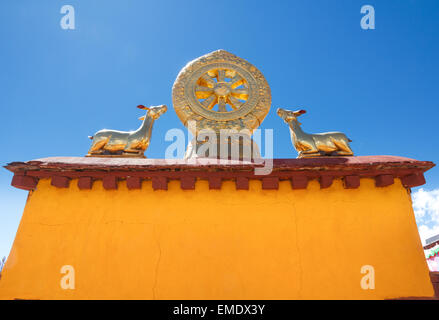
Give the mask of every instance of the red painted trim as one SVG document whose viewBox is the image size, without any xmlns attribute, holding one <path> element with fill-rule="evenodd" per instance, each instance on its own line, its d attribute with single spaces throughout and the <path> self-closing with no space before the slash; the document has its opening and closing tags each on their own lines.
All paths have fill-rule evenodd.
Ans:
<svg viewBox="0 0 439 320">
<path fill-rule="evenodd" d="M 385 187 L 394 184 L 394 179 L 393 175 L 385 174 L 380 175 L 376 176 L 375 181 L 375 186 L 378 187 Z"/>
<path fill-rule="evenodd" d="M 308 184 L 308 177 L 304 176 L 299 176 L 291 178 L 291 185 L 293 189 L 306 189 Z"/>
<path fill-rule="evenodd" d="M 212 176 L 208 178 L 209 185 L 209 189 L 217 189 L 215 190 L 221 189 L 222 183 L 222 178 L 217 176 Z"/>
<path fill-rule="evenodd" d="M 424 248 L 423 246 L 424 250 L 429 249 L 433 247 L 437 244 L 439 244 L 439 240 L 436 241 L 424 246 Z"/>
<path fill-rule="evenodd" d="M 68 188 L 69 186 L 70 180 L 68 177 L 64 176 L 52 176 L 51 181 L 51 185 L 60 188 Z"/>
<path fill-rule="evenodd" d="M 183 190 L 194 190 L 195 188 L 195 186 L 196 178 L 192 176 L 183 176 L 185 177 L 181 177 L 180 181 L 181 187 Z"/>
<path fill-rule="evenodd" d="M 414 187 L 419 186 L 425 184 L 425 178 L 423 174 L 417 173 L 412 173 L 414 174 L 407 175 L 401 178 L 401 180 L 402 184 L 406 187 Z"/>
<path fill-rule="evenodd" d="M 152 186 L 154 190 L 168 190 L 168 181 L 167 177 L 163 176 L 156 176 L 152 178 Z"/>
<path fill-rule="evenodd" d="M 430 277 L 433 287 L 435 293 L 435 297 L 439 299 L 439 272 L 430 272 Z"/>
<path fill-rule="evenodd" d="M 15 174 L 12 179 L 11 184 L 13 186 L 20 189 L 27 190 L 34 190 L 36 187 L 38 183 L 38 179 L 36 178 L 24 175 L 19 175 Z"/>
<path fill-rule="evenodd" d="M 140 177 L 136 177 L 130 176 L 131 177 L 127 177 L 126 182 L 127 188 L 131 190 L 132 189 L 141 189 L 142 182 Z"/>
<path fill-rule="evenodd" d="M 236 180 L 236 189 L 239 190 L 249 190 L 249 179 L 244 177 L 237 177 Z"/>
<path fill-rule="evenodd" d="M 321 189 L 327 188 L 331 186 L 333 182 L 333 176 L 326 175 L 322 175 L 324 176 L 321 176 L 319 180 L 320 180 L 320 185 Z"/>
<path fill-rule="evenodd" d="M 102 178 L 103 183 L 103 187 L 107 190 L 113 190 L 117 189 L 118 186 L 117 181 L 117 177 L 113 175 L 107 175 Z"/>
<path fill-rule="evenodd" d="M 263 163 L 259 165 L 255 163 L 242 161 L 234 161 L 211 159 L 186 160 L 182 159 L 169 161 L 165 159 L 146 159 L 124 158 L 104 158 L 82 157 L 52 157 L 33 160 L 26 162 L 13 162 L 5 166 L 10 170 L 28 168 L 28 169 L 45 167 L 50 168 L 65 167 L 88 169 L 101 167 L 114 169 L 118 167 L 128 168 L 132 167 L 142 170 L 151 168 L 188 167 L 226 167 L 230 166 L 253 167 L 262 167 Z M 292 159 L 273 159 L 273 163 L 274 167 L 324 167 L 329 166 L 336 167 L 380 165 L 384 164 L 389 165 L 396 165 L 405 164 L 411 166 L 431 168 L 434 164 L 428 161 L 420 161 L 404 157 L 390 156 L 356 156 L 352 157 L 326 157 L 314 158 Z"/>
<path fill-rule="evenodd" d="M 279 187 L 279 178 L 277 177 L 265 177 L 267 178 L 262 178 L 262 189 L 271 190 L 277 190 Z"/>
<path fill-rule="evenodd" d="M 434 166 L 432 162 L 420 161 L 406 158 L 386 156 L 372 156 L 368 157 L 334 157 L 302 159 L 273 159 L 273 171 L 268 175 L 255 175 L 255 168 L 262 166 L 251 162 L 204 159 L 197 159 L 196 161 L 180 160 L 174 161 L 171 165 L 167 160 L 157 159 L 100 158 L 49 158 L 24 162 L 16 162 L 8 164 L 6 168 L 15 173 L 12 185 L 30 190 L 35 188 L 38 179 L 45 178 L 53 179 L 61 187 L 66 187 L 68 179 L 88 179 L 83 187 L 88 188 L 93 181 L 107 179 L 105 185 L 110 189 L 116 189 L 118 179 L 127 179 L 128 188 L 141 188 L 141 180 L 152 180 L 154 190 L 167 190 L 168 180 L 180 180 L 183 189 L 193 190 L 196 179 L 209 180 L 209 189 L 220 189 L 223 180 L 235 180 L 237 190 L 248 190 L 249 179 L 261 180 L 264 189 L 278 189 L 279 181 L 290 180 L 293 189 L 301 189 L 306 188 L 309 180 L 319 180 L 321 188 L 331 187 L 333 179 L 344 179 L 345 188 L 358 188 L 361 178 L 373 178 L 377 187 L 384 187 L 391 184 L 395 178 L 400 178 L 405 187 L 417 186 L 425 183 L 424 172 Z M 31 177 L 32 179 L 18 177 Z"/>
<path fill-rule="evenodd" d="M 268 176 L 255 175 L 254 171 L 244 170 L 240 167 L 235 168 L 231 167 L 228 171 L 207 171 L 208 168 L 200 168 L 200 170 L 169 171 L 173 168 L 168 168 L 168 170 L 154 171 L 145 170 L 145 171 L 115 170 L 105 171 L 100 170 L 88 171 L 57 171 L 44 169 L 32 171 L 26 171 L 26 175 L 41 178 L 49 178 L 56 175 L 67 176 L 72 179 L 77 178 L 86 174 L 94 178 L 100 179 L 104 176 L 109 174 L 123 178 L 127 176 L 138 176 L 144 179 L 150 179 L 157 176 L 165 176 L 171 179 L 179 179 L 183 176 L 191 175 L 200 178 L 207 179 L 212 176 L 220 176 L 224 179 L 233 179 L 237 177 L 243 177 L 260 180 Z M 410 174 L 419 172 L 419 169 L 414 168 L 390 169 L 382 169 L 378 170 L 374 169 L 357 171 L 350 168 L 337 170 L 331 170 L 329 169 L 320 171 L 316 170 L 302 170 L 280 171 L 275 167 L 273 171 L 269 176 L 277 176 L 281 180 L 285 180 L 297 176 L 306 176 L 310 178 L 319 178 L 323 176 L 331 176 L 335 178 L 340 178 L 349 175 L 357 175 L 363 178 L 374 178 L 380 174 L 391 174 L 395 177 L 400 178 Z"/>
<path fill-rule="evenodd" d="M 80 177 L 77 184 L 79 189 L 84 190 L 88 189 L 92 189 L 93 179 L 90 177 Z"/>
<path fill-rule="evenodd" d="M 354 189 L 359 187 L 360 185 L 360 177 L 356 175 L 351 175 L 349 176 L 345 176 L 344 179 L 344 184 L 345 188 L 350 189 Z"/>
<path fill-rule="evenodd" d="M 67 178 L 72 179 L 81 178 L 80 173 L 83 177 L 86 173 L 91 179 L 102 179 L 108 175 L 123 179 L 128 177 L 126 176 L 135 177 L 141 179 L 153 179 L 153 189 L 167 190 L 167 180 L 179 180 L 185 177 L 189 177 L 208 180 L 214 178 L 223 180 L 226 179 L 252 179 L 261 180 L 267 178 L 267 176 L 257 176 L 251 173 L 245 172 L 156 172 L 75 172 L 62 172 L 62 173 L 50 171 L 31 171 L 26 173 L 26 176 L 37 178 L 37 179 L 59 177 L 64 180 Z M 330 186 L 334 178 L 343 178 L 349 181 L 345 186 L 347 188 L 358 188 L 355 185 L 359 183 L 359 178 L 371 178 L 380 179 L 377 175 L 373 176 L 372 173 L 362 173 L 358 175 L 352 175 L 353 171 L 341 172 L 329 171 L 331 172 L 272 172 L 269 178 L 276 178 L 280 181 L 285 180 L 302 181 L 316 179 L 320 180 L 321 188 L 326 188 Z M 404 182 L 404 186 L 409 187 L 417 186 L 426 183 L 422 173 L 400 177 L 397 172 L 395 178 L 401 178 Z M 301 182 L 295 188 L 296 182 L 292 182 L 292 188 L 297 189 L 304 188 Z M 381 186 L 382 182 L 376 182 L 377 186 Z M 355 184 L 351 183 L 352 179 L 355 179 Z"/>
</svg>

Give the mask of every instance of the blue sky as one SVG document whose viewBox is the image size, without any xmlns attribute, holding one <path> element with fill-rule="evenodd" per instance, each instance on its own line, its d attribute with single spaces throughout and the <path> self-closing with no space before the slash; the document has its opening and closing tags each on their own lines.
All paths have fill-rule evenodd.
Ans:
<svg viewBox="0 0 439 320">
<path fill-rule="evenodd" d="M 352 147 L 356 155 L 396 155 L 439 162 L 438 135 L 439 1 L 366 0 L 236 1 L 133 1 L 62 0 L 17 1 L 9 0 L 0 3 L 0 93 L 2 151 L 0 157 L 0 164 L 52 156 L 83 156 L 91 143 L 87 136 L 102 128 L 128 130 L 137 128 L 142 112 L 134 107 L 139 104 L 151 105 L 168 104 L 170 110 L 155 123 L 152 142 L 146 154 L 150 158 L 162 158 L 169 143 L 164 140 L 165 131 L 172 128 L 184 129 L 172 108 L 171 93 L 173 83 L 179 71 L 188 61 L 215 50 L 224 49 L 250 61 L 263 72 L 272 89 L 272 108 L 260 129 L 274 128 L 274 157 L 279 158 L 296 157 L 286 126 L 274 112 L 277 107 L 306 109 L 308 113 L 302 117 L 303 129 L 308 132 L 343 131 L 353 140 Z M 9 186 L 13 174 L 1 168 L 0 173 L 0 256 L 8 255 L 28 193 Z M 360 9 L 364 4 L 374 5 L 376 17 L 376 30 L 362 30 Z M 75 8 L 76 30 L 64 30 L 60 27 L 61 7 L 67 3 Z M 439 189 L 439 169 L 434 168 L 426 174 L 427 182 L 423 190 Z"/>
</svg>

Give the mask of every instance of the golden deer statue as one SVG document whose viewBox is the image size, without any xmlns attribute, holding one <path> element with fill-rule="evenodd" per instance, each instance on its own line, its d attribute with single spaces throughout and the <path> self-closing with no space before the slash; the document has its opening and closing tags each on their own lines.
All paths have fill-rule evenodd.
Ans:
<svg viewBox="0 0 439 320">
<path fill-rule="evenodd" d="M 139 104 L 138 109 L 147 110 L 146 115 L 138 119 L 143 120 L 142 124 L 137 130 L 128 132 L 104 129 L 97 132 L 92 136 L 89 136 L 93 141 L 89 150 L 87 156 L 98 156 L 103 157 L 107 156 L 132 157 L 144 157 L 144 153 L 150 143 L 153 124 L 159 117 L 167 111 L 167 107 L 164 105 L 148 107 Z"/>
<path fill-rule="evenodd" d="M 324 156 L 353 156 L 353 152 L 349 146 L 349 142 L 353 142 L 343 133 L 339 132 L 331 132 L 315 134 L 309 134 L 304 132 L 301 128 L 301 123 L 297 121 L 297 117 L 305 113 L 305 110 L 291 111 L 278 108 L 277 113 L 290 127 L 291 140 L 294 147 L 298 152 L 298 158 Z"/>
</svg>

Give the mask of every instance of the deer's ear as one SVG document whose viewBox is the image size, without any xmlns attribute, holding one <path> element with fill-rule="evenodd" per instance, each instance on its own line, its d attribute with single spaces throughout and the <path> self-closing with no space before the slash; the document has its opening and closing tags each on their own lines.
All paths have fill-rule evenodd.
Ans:
<svg viewBox="0 0 439 320">
<path fill-rule="evenodd" d="M 145 120 L 145 116 L 143 116 L 141 117 L 137 118 L 142 121 Z"/>
<path fill-rule="evenodd" d="M 300 109 L 302 110 L 298 110 L 297 113 L 301 114 L 305 114 L 306 112 L 306 110 Z"/>
<path fill-rule="evenodd" d="M 151 108 L 146 107 L 143 105 L 138 105 L 137 108 L 144 110 L 148 110 Z"/>
</svg>

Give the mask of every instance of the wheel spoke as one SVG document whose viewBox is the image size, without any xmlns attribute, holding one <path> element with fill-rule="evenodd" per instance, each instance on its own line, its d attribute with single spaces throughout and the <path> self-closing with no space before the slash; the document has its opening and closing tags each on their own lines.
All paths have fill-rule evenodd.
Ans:
<svg viewBox="0 0 439 320">
<path fill-rule="evenodd" d="M 237 98 L 239 99 L 246 100 L 248 99 L 248 90 L 247 88 L 244 88 L 240 89 L 234 89 L 231 94 L 232 95 Z"/>
<path fill-rule="evenodd" d="M 234 70 L 223 68 L 218 68 L 216 69 L 211 69 L 200 77 L 195 88 L 195 95 L 197 99 L 204 99 L 203 101 L 199 101 L 204 108 L 211 110 L 218 104 L 217 112 L 228 112 L 227 107 L 229 104 L 232 110 L 237 110 L 249 99 L 249 90 L 247 81 Z M 231 81 L 225 81 L 226 77 Z M 224 87 L 225 85 L 228 89 Z"/>
<path fill-rule="evenodd" d="M 228 101 L 232 108 L 233 109 L 235 110 L 241 107 L 243 103 L 243 102 L 240 101 L 234 97 L 230 95 L 228 97 Z"/>
<path fill-rule="evenodd" d="M 226 71 L 226 77 L 231 79 L 236 76 L 236 71 L 234 70 L 229 70 L 231 69 L 227 70 Z"/>
<path fill-rule="evenodd" d="M 202 107 L 204 107 L 208 109 L 212 109 L 215 104 L 216 104 L 217 100 L 217 99 L 216 95 L 212 95 L 200 103 L 204 106 Z"/>
<path fill-rule="evenodd" d="M 215 78 L 217 75 L 217 69 L 213 69 L 215 70 L 209 70 L 207 73 L 208 76 L 212 78 Z"/>
<path fill-rule="evenodd" d="M 218 69 L 218 76 L 217 78 L 218 82 L 224 82 L 225 80 L 226 70 L 224 69 Z"/>
<path fill-rule="evenodd" d="M 231 88 L 234 89 L 239 86 L 243 84 L 245 80 L 241 77 L 241 76 L 237 75 L 231 79 L 230 84 Z"/>
<path fill-rule="evenodd" d="M 211 77 L 206 74 L 205 74 L 201 76 L 202 83 L 200 84 L 205 84 L 207 87 L 212 88 L 215 86 L 215 82 Z"/>
<path fill-rule="evenodd" d="M 195 89 L 195 93 L 197 98 L 200 99 L 205 99 L 212 95 L 213 93 L 213 89 L 208 87 L 202 86 L 197 86 Z"/>
<path fill-rule="evenodd" d="M 226 107 L 226 102 L 224 98 L 220 97 L 218 103 L 218 111 L 221 112 L 227 112 Z"/>
</svg>

